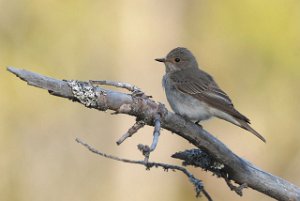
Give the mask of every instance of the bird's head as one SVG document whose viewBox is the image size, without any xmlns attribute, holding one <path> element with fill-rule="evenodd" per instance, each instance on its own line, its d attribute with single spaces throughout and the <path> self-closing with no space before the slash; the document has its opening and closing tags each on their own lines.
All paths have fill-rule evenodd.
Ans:
<svg viewBox="0 0 300 201">
<path fill-rule="evenodd" d="M 197 68 L 198 66 L 197 62 L 195 58 L 191 52 L 187 49 L 182 47 L 177 47 L 169 52 L 167 56 L 165 58 L 161 58 L 155 59 L 156 61 L 164 63 L 166 68 L 166 73 L 169 73 L 184 70 L 190 68 Z"/>
</svg>

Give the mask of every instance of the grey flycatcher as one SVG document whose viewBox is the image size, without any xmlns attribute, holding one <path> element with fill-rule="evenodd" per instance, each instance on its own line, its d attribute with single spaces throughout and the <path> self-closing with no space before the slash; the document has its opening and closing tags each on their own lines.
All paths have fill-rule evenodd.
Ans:
<svg viewBox="0 0 300 201">
<path fill-rule="evenodd" d="M 166 73 L 163 77 L 163 86 L 165 89 L 166 96 L 169 103 L 174 112 L 192 121 L 199 122 L 213 117 L 217 117 L 232 123 L 252 133 L 264 142 L 266 142 L 265 138 L 256 131 L 250 126 L 250 120 L 245 116 L 236 110 L 231 100 L 225 92 L 221 90 L 213 78 L 209 74 L 198 68 L 198 64 L 192 53 L 186 48 L 179 47 L 174 49 L 164 58 L 155 59 L 156 61 L 163 62 L 166 68 L 165 69 Z"/>
</svg>

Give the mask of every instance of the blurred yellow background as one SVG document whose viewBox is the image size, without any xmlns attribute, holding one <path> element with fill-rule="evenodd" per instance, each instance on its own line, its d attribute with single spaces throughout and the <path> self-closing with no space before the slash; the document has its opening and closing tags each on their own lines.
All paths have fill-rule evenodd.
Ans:
<svg viewBox="0 0 300 201">
<path fill-rule="evenodd" d="M 161 79 L 164 73 L 164 66 L 160 63 L 155 62 L 154 58 L 165 56 L 170 50 L 178 46 L 187 47 L 194 53 L 203 69 L 213 75 L 219 84 L 231 97 L 237 109 L 251 119 L 253 127 L 267 138 L 267 145 L 261 142 L 251 134 L 226 122 L 219 120 L 213 120 L 203 123 L 204 127 L 227 145 L 238 155 L 250 161 L 267 171 L 300 185 L 299 167 L 300 163 L 300 126 L 298 118 L 300 110 L 300 2 L 295 0 L 283 0 L 207 1 L 201 0 L 181 1 L 167 0 L 163 1 L 127 0 L 120 1 L 86 0 L 65 1 L 51 0 L 0 0 L 0 136 L 0 200 L 18 201 L 63 200 L 79 201 L 84 200 L 105 200 L 118 201 L 147 200 L 166 201 L 195 200 L 193 188 L 185 176 L 178 172 L 164 172 L 160 169 L 152 169 L 146 172 L 144 167 L 120 163 L 99 157 L 84 149 L 73 140 L 80 137 L 102 151 L 123 157 L 134 159 L 143 158 L 135 146 L 140 143 L 151 144 L 152 128 L 147 127 L 118 147 L 115 142 L 134 122 L 134 118 L 124 115 L 111 116 L 109 112 L 105 113 L 87 109 L 82 106 L 63 99 L 51 96 L 45 91 L 27 85 L 6 71 L 6 66 L 15 66 L 53 77 L 64 79 L 95 80 L 99 79 L 116 80 L 135 84 L 159 101 L 168 106 L 161 84 Z M 231 192 L 224 182 L 199 169 L 190 170 L 204 181 L 206 188 L 215 200 L 273 200 L 251 189 L 245 190 L 242 198 Z M 172 153 L 194 147 L 181 138 L 163 130 L 156 152 L 151 155 L 151 160 L 177 164 L 181 162 L 169 158 Z"/>
</svg>

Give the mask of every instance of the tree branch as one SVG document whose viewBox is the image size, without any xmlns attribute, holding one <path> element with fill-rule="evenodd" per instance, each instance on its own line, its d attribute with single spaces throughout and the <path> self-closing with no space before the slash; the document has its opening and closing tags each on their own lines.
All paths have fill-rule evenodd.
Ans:
<svg viewBox="0 0 300 201">
<path fill-rule="evenodd" d="M 89 82 L 71 81 L 67 81 L 55 79 L 24 70 L 17 69 L 9 66 L 8 70 L 19 77 L 30 85 L 42 88 L 48 90 L 50 94 L 61 97 L 70 99 L 81 103 L 90 108 L 94 108 L 103 111 L 109 109 L 119 113 L 123 113 L 137 117 L 137 120 L 143 120 L 147 125 L 154 126 L 155 115 L 162 114 L 160 119 L 161 127 L 179 135 L 210 155 L 216 161 L 221 164 L 229 179 L 241 185 L 245 185 L 278 200 L 300 200 L 300 188 L 281 178 L 265 172 L 257 167 L 236 155 L 221 142 L 199 126 L 165 109 L 161 109 L 160 105 L 146 96 L 135 96 L 98 87 L 92 86 Z"/>
</svg>

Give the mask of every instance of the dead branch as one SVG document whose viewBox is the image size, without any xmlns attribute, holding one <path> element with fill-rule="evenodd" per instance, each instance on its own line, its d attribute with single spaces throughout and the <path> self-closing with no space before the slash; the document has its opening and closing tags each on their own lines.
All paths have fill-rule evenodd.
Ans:
<svg viewBox="0 0 300 201">
<path fill-rule="evenodd" d="M 69 99 L 83 104 L 87 107 L 97 109 L 102 111 L 109 110 L 134 116 L 136 117 L 138 121 L 142 120 L 146 125 L 154 126 L 154 116 L 161 113 L 161 127 L 170 131 L 182 137 L 187 140 L 198 148 L 209 154 L 215 161 L 219 163 L 229 179 L 240 185 L 249 187 L 278 200 L 300 200 L 300 189 L 295 185 L 279 177 L 275 176 L 260 169 L 249 162 L 237 156 L 220 141 L 199 126 L 165 109 L 161 112 L 160 105 L 146 96 L 135 96 L 114 91 L 98 87 L 93 87 L 89 82 L 71 81 L 60 80 L 48 77 L 24 70 L 17 69 L 9 66 L 8 70 L 19 77 L 30 85 L 42 88 L 48 90 L 53 95 Z"/>
</svg>

